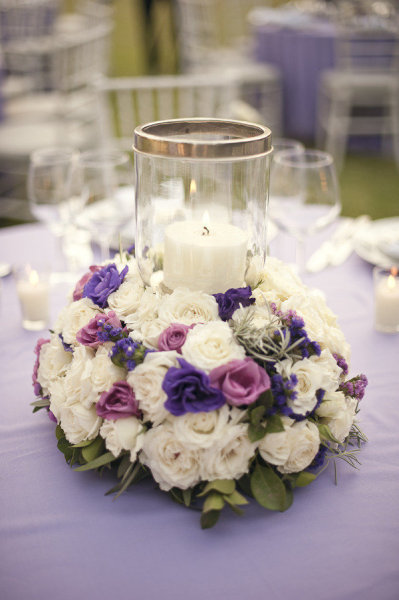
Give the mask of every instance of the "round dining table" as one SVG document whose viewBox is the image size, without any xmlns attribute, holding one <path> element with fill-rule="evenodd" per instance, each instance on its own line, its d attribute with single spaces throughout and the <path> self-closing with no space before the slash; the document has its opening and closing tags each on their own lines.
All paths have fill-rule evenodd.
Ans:
<svg viewBox="0 0 399 600">
<path fill-rule="evenodd" d="M 399 394 L 398 389 L 399 335 L 376 332 L 373 322 L 372 266 L 354 254 L 343 264 L 306 276 L 307 285 L 322 289 L 352 348 L 351 374 L 365 373 L 370 381 L 357 419 L 368 440 L 360 454 L 361 467 L 356 470 L 339 460 L 336 484 L 333 463 L 309 486 L 295 489 L 293 505 L 284 513 L 267 511 L 251 500 L 242 518 L 225 509 L 214 529 L 200 530 L 199 513 L 174 503 L 171 498 L 146 479 L 128 490 L 115 501 L 106 493 L 114 484 L 111 472 L 73 472 L 57 449 L 54 424 L 44 410 L 32 415 L 33 392 L 31 379 L 36 341 L 47 334 L 22 329 L 20 308 L 12 275 L 1 279 L 1 394 L 0 445 L 1 483 L 0 506 L 0 597 L 4 600 L 115 600 L 129 598 L 137 600 L 200 600 L 204 598 L 236 600 L 397 600 L 399 594 Z M 57 253 L 53 238 L 42 225 L 34 224 L 0 229 L 0 260 L 16 264 L 48 261 L 50 265 Z M 67 289 L 62 284 L 51 288 L 52 320 L 65 303 Z"/>
</svg>

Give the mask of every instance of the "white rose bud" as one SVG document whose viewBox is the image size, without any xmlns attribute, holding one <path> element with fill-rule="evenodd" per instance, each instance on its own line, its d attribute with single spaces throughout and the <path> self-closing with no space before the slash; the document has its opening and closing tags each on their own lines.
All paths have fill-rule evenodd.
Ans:
<svg viewBox="0 0 399 600">
<path fill-rule="evenodd" d="M 271 433 L 266 434 L 261 440 L 259 444 L 259 451 L 263 459 L 270 464 L 280 466 L 285 464 L 289 458 L 290 450 L 290 446 L 288 436 L 289 429 L 294 422 L 293 420 L 287 417 L 281 417 L 284 427 L 284 431 Z"/>
<path fill-rule="evenodd" d="M 117 315 L 120 319 L 124 320 L 127 316 L 135 313 L 140 305 L 140 301 L 144 292 L 144 287 L 143 283 L 136 280 L 125 280 L 116 291 L 111 294 L 108 298 L 108 305 Z"/>
<path fill-rule="evenodd" d="M 49 343 L 44 344 L 41 349 L 40 354 L 39 366 L 37 376 L 38 381 L 42 387 L 44 395 L 46 395 L 50 387 L 50 383 L 60 377 L 64 376 L 68 369 L 72 360 L 72 353 L 64 350 L 62 343 L 58 335 L 53 335 Z"/>
<path fill-rule="evenodd" d="M 208 448 L 213 444 L 221 439 L 224 434 L 225 428 L 229 419 L 229 409 L 228 405 L 224 405 L 221 409 L 208 412 L 186 413 L 185 415 L 177 417 L 170 415 L 169 419 L 173 427 L 176 438 L 186 446 L 195 449 Z"/>
<path fill-rule="evenodd" d="M 105 344 L 99 347 L 92 361 L 91 376 L 91 380 L 94 391 L 100 393 L 109 390 L 112 386 L 112 384 L 118 381 L 124 380 L 126 372 L 125 369 L 119 367 L 114 364 L 109 356 L 109 353 L 113 344 Z"/>
<path fill-rule="evenodd" d="M 281 473 L 294 473 L 302 471 L 310 465 L 319 450 L 320 444 L 320 439 L 317 426 L 313 423 L 306 420 L 294 423 L 288 430 L 288 443 L 290 447 L 290 451 L 287 461 L 282 465 L 277 467 Z"/>
<path fill-rule="evenodd" d="M 100 430 L 100 434 L 105 440 L 106 448 L 117 458 L 122 450 L 130 451 L 130 458 L 131 462 L 135 462 L 138 453 L 142 446 L 144 437 L 143 432 L 143 426 L 135 416 L 125 418 L 121 418 L 115 421 L 109 420 L 104 420 Z"/>
<path fill-rule="evenodd" d="M 96 314 L 100 312 L 94 303 L 88 298 L 83 298 L 70 304 L 69 304 L 63 316 L 62 336 L 65 343 L 76 345 L 77 343 L 76 336 L 77 332 L 89 322 Z"/>
<path fill-rule="evenodd" d="M 84 407 L 89 408 L 98 398 L 98 394 L 93 388 L 91 377 L 92 369 L 92 362 L 94 354 L 94 350 L 86 346 L 78 345 L 74 351 L 71 366 L 66 375 L 64 385 L 67 399 L 66 401 L 68 405 L 76 403 L 81 403 Z"/>
<path fill-rule="evenodd" d="M 69 406 L 63 406 L 60 411 L 61 421 L 61 426 L 68 441 L 72 444 L 76 444 L 86 440 L 92 440 L 97 436 L 102 422 L 102 419 L 97 415 L 95 407 L 86 408 L 80 404 L 76 403 Z"/>
<path fill-rule="evenodd" d="M 164 297 L 162 303 L 159 307 L 158 314 L 159 318 L 165 323 L 165 328 L 174 323 L 180 323 L 188 325 L 195 323 L 206 323 L 210 321 L 219 320 L 218 309 L 218 305 L 215 298 L 211 295 L 202 292 L 194 291 L 190 291 L 184 288 L 177 288 L 168 296 Z"/>
<path fill-rule="evenodd" d="M 354 398 L 345 397 L 344 393 L 340 391 L 326 394 L 322 402 L 315 413 L 320 417 L 320 421 L 324 424 L 328 426 L 332 434 L 339 442 L 343 443 L 348 435 L 352 426 L 356 412 L 357 402 Z"/>
<path fill-rule="evenodd" d="M 236 359 L 245 359 L 245 350 L 235 340 L 231 329 L 227 323 L 220 321 L 198 325 L 188 332 L 185 343 L 182 348 L 182 356 L 190 363 L 198 368 L 208 372 L 217 367 Z"/>
</svg>

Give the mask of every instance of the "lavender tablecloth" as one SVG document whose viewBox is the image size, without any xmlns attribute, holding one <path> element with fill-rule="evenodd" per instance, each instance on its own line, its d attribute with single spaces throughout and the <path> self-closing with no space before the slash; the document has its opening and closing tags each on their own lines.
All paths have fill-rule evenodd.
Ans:
<svg viewBox="0 0 399 600">
<path fill-rule="evenodd" d="M 372 288 L 371 267 L 354 255 L 343 265 L 309 277 L 308 283 L 323 289 L 352 347 L 352 373 L 364 371 L 371 382 L 361 410 L 361 426 L 370 439 L 362 451 L 362 469 L 356 472 L 344 463 L 338 465 L 338 486 L 334 485 L 333 471 L 331 467 L 311 486 L 297 490 L 293 506 L 285 513 L 272 513 L 252 504 L 241 519 L 227 511 L 213 530 L 201 531 L 198 513 L 175 505 L 166 494 L 154 490 L 152 484 L 144 482 L 114 501 L 103 493 L 113 485 L 110 477 L 91 473 L 73 473 L 57 450 L 53 425 L 43 412 L 33 415 L 29 403 L 34 399 L 30 380 L 37 334 L 23 331 L 12 278 L 4 279 L 1 301 L 1 391 L 0 448 L 1 480 L 0 511 L 0 595 L 3 600 L 144 599 L 201 600 L 205 597 L 235 600 L 303 600 L 396 600 L 399 596 L 399 412 L 398 379 L 399 337 L 376 333 L 372 323 Z M 0 258 L 16 263 L 52 257 L 54 244 L 42 226 L 24 226 L 0 231 Z M 63 306 L 62 294 L 53 295 L 53 311 Z"/>
<path fill-rule="evenodd" d="M 315 21 L 307 24 L 300 23 L 298 27 L 292 26 L 286 27 L 281 24 L 253 24 L 253 35 L 254 55 L 257 61 L 273 64 L 280 69 L 283 87 L 283 118 L 284 135 L 288 137 L 297 137 L 309 140 L 314 138 L 316 126 L 316 109 L 318 82 L 322 71 L 333 67 L 335 62 L 334 51 L 336 32 L 334 27 L 328 23 Z"/>
</svg>

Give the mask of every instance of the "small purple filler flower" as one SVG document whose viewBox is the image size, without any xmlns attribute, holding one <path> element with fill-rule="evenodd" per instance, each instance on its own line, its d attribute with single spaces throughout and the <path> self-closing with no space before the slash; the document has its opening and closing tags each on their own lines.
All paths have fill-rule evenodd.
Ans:
<svg viewBox="0 0 399 600">
<path fill-rule="evenodd" d="M 76 301 L 80 300 L 82 297 L 84 287 L 89 280 L 90 280 L 94 273 L 102 269 L 103 266 L 93 265 L 89 267 L 89 271 L 83 275 L 76 285 L 73 294 L 73 300 Z"/>
<path fill-rule="evenodd" d="M 270 379 L 266 371 L 257 364 L 253 359 L 247 357 L 242 360 L 234 360 L 226 364 L 213 369 L 210 374 L 210 381 L 212 386 L 221 390 L 226 398 L 226 401 L 231 405 L 237 406 L 250 404 L 255 401 L 262 393 L 270 388 Z"/>
<path fill-rule="evenodd" d="M 102 393 L 96 405 L 96 413 L 101 417 L 110 420 L 115 420 L 132 416 L 140 416 L 138 405 L 134 392 L 130 385 L 125 381 L 120 381 L 113 384 L 110 390 Z"/>
<path fill-rule="evenodd" d="M 40 338 L 37 342 L 34 351 L 36 358 L 34 365 L 32 376 L 32 381 L 35 395 L 40 396 L 42 392 L 41 386 L 37 379 L 38 370 L 40 363 L 40 352 L 43 345 L 49 343 L 51 339 L 46 339 Z"/>
<path fill-rule="evenodd" d="M 122 326 L 119 319 L 114 311 L 110 311 L 105 314 L 97 314 L 82 328 L 78 332 L 76 336 L 77 341 L 82 344 L 94 348 L 98 348 L 103 343 L 102 339 L 98 337 L 98 333 L 103 331 L 103 327 L 106 325 L 110 325 L 114 328 L 121 328 Z"/>
<path fill-rule="evenodd" d="M 249 306 L 255 302 L 255 298 L 251 298 L 252 292 L 251 287 L 249 286 L 242 288 L 233 288 L 229 289 L 224 293 L 213 294 L 218 304 L 220 318 L 224 321 L 226 321 L 230 319 L 235 311 L 240 305 L 244 307 Z"/>
<path fill-rule="evenodd" d="M 172 323 L 168 328 L 163 331 L 159 337 L 158 342 L 158 349 L 161 351 L 165 351 L 174 350 L 181 353 L 181 348 L 184 344 L 186 340 L 187 333 L 191 327 L 184 324 L 176 323 Z"/>
<path fill-rule="evenodd" d="M 166 374 L 162 384 L 163 389 L 167 395 L 167 399 L 164 405 L 167 410 L 175 416 L 181 416 L 188 412 L 208 412 L 220 408 L 225 402 L 225 398 L 222 391 L 211 386 L 209 377 L 205 372 L 198 370 L 193 366 L 183 359 L 178 359 L 181 368 L 170 367 Z"/>
<path fill-rule="evenodd" d="M 96 304 L 102 308 L 105 308 L 108 304 L 108 296 L 118 289 L 123 281 L 128 270 L 128 266 L 126 266 L 120 274 L 114 262 L 102 268 L 94 273 L 87 283 L 84 286 L 82 297 L 88 297 Z"/>
</svg>

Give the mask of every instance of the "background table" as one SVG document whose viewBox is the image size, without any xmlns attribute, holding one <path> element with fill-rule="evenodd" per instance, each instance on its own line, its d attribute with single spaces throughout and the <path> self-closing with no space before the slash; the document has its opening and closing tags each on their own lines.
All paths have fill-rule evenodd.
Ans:
<svg viewBox="0 0 399 600">
<path fill-rule="evenodd" d="M 345 264 L 310 277 L 308 283 L 323 289 L 353 349 L 352 373 L 365 372 L 370 382 L 360 415 L 361 427 L 370 439 L 361 452 L 362 470 L 353 470 L 343 462 L 338 465 L 338 486 L 334 485 L 333 466 L 309 487 L 296 490 L 293 506 L 285 513 L 267 512 L 252 502 L 242 519 L 227 511 L 213 530 L 201 531 L 197 512 L 180 507 L 146 481 L 131 489 L 114 502 L 103 494 L 113 485 L 112 477 L 91 472 L 73 473 L 57 450 L 53 425 L 44 412 L 32 415 L 31 371 L 34 359 L 33 349 L 39 334 L 22 331 L 13 280 L 4 279 L 1 303 L 1 390 L 0 451 L 1 470 L 0 531 L 1 548 L 0 585 L 2 600 L 50 600 L 134 598 L 138 600 L 219 598 L 233 600 L 298 600 L 309 598 L 320 600 L 397 600 L 399 593 L 399 413 L 397 368 L 399 353 L 399 337 L 380 334 L 373 330 L 371 267 L 354 255 Z M 52 255 L 53 242 L 42 226 L 31 225 L 0 231 L 0 260 L 23 262 Z M 63 307 L 62 293 L 53 297 L 53 310 Z"/>
<path fill-rule="evenodd" d="M 253 40 L 253 53 L 257 61 L 270 63 L 279 68 L 281 72 L 283 88 L 283 124 L 285 136 L 302 138 L 310 140 L 314 138 L 316 125 L 316 109 L 318 82 L 322 71 L 333 67 L 335 63 L 334 51 L 336 35 L 336 28 L 330 23 L 309 18 L 284 25 L 284 11 L 282 11 L 281 22 L 265 22 L 252 20 Z M 262 15 L 262 10 L 256 9 L 258 17 Z"/>
</svg>

